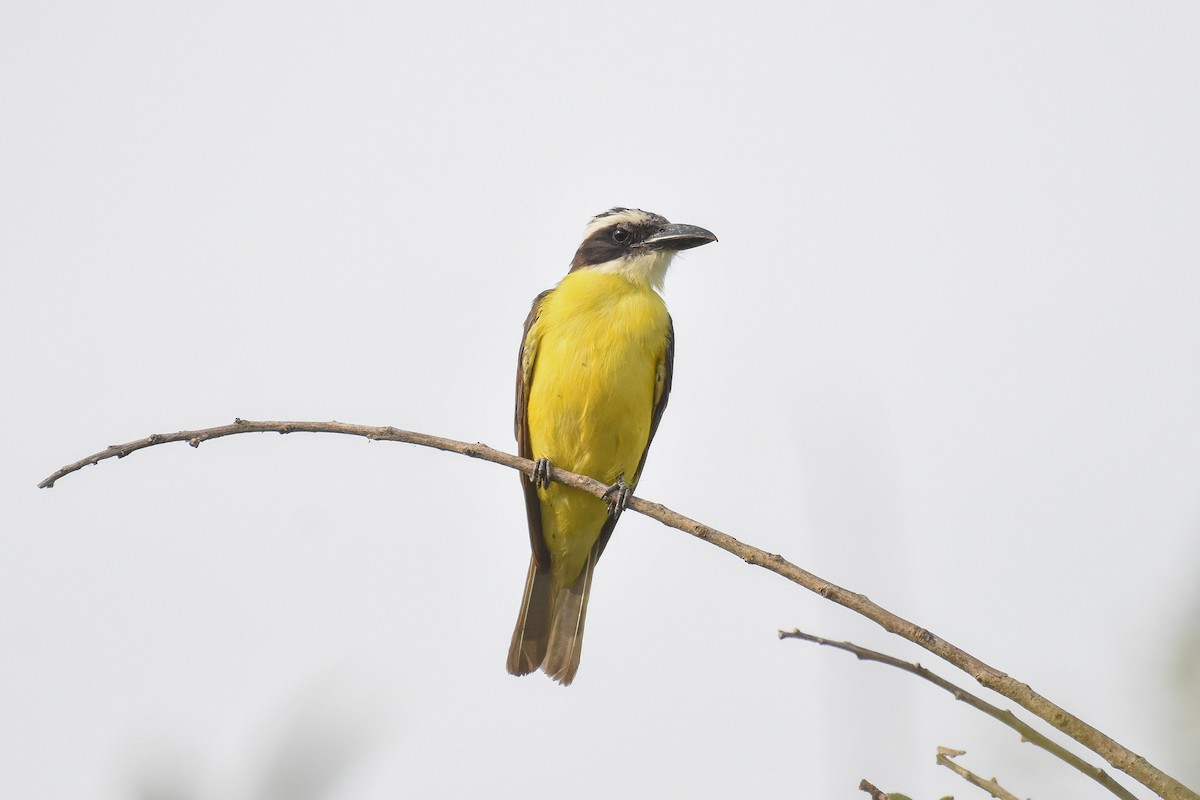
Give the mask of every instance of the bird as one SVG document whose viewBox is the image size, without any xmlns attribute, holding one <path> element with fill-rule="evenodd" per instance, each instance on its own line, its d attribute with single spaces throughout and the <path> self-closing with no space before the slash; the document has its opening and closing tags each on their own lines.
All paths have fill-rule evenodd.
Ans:
<svg viewBox="0 0 1200 800">
<path fill-rule="evenodd" d="M 715 234 L 698 226 L 672 223 L 658 214 L 632 208 L 615 207 L 594 217 L 587 226 L 567 273 L 555 287 L 537 295 L 525 323 L 517 367 L 515 427 L 519 455 L 535 462 L 533 470 L 522 481 L 532 551 L 522 600 L 507 659 L 508 673 L 523 676 L 539 669 L 563 686 L 572 683 L 579 666 L 586 612 L 595 566 L 638 483 L 671 390 L 674 358 L 674 326 L 660 293 L 668 268 L 677 252 L 717 241 Z M 549 479 L 553 467 L 589 476 L 609 486 L 602 499 Z"/>
</svg>

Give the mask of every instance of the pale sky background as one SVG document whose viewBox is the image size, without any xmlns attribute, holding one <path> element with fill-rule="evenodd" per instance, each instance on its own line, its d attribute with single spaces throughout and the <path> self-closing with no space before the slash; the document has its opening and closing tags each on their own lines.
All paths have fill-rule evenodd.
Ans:
<svg viewBox="0 0 1200 800">
<path fill-rule="evenodd" d="M 665 289 L 678 337 L 674 392 L 639 492 L 869 596 L 1022 680 L 1194 786 L 1200 760 L 1171 722 L 1188 716 L 1172 671 L 1200 606 L 1200 6 L 1193 3 L 265 3 L 6 2 L 0 16 L 0 257 L 4 267 L 0 526 L 0 797 L 69 800 L 371 800 L 401 797 L 857 797 L 860 778 L 919 797 L 982 796 L 933 762 L 936 745 L 966 748 L 965 764 L 1023 796 L 1106 797 L 1100 788 L 928 684 L 775 634 L 792 626 L 918 659 L 955 681 L 971 680 L 853 614 L 706 545 L 632 514 L 623 520 L 597 572 L 581 671 L 573 687 L 507 676 L 503 665 L 529 555 L 517 475 L 457 456 L 342 437 L 261 435 L 151 449 L 35 489 L 51 470 L 114 442 L 246 417 L 388 424 L 512 449 L 512 386 L 520 328 L 532 297 L 561 278 L 588 218 L 612 205 L 638 206 L 714 230 L 721 242 L 679 257 Z"/>
</svg>

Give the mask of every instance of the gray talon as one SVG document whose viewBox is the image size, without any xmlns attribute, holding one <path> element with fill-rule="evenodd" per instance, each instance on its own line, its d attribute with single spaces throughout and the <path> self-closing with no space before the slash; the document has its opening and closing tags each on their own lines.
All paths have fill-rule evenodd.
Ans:
<svg viewBox="0 0 1200 800">
<path fill-rule="evenodd" d="M 619 476 L 616 482 L 610 486 L 602 496 L 608 506 L 609 515 L 614 518 L 618 518 L 627 507 L 633 493 L 632 489 L 625 483 L 623 476 Z"/>
<path fill-rule="evenodd" d="M 529 478 L 536 488 L 547 489 L 551 482 L 550 473 L 552 468 L 552 464 L 548 458 L 540 458 L 535 461 L 534 468 Z"/>
</svg>

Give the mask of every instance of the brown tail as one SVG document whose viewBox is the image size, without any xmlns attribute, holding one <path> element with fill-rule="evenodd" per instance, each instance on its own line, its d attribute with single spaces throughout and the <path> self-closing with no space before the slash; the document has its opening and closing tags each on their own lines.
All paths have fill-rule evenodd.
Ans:
<svg viewBox="0 0 1200 800">
<path fill-rule="evenodd" d="M 573 586 L 565 588 L 556 588 L 548 571 L 538 569 L 535 561 L 531 559 L 521 611 L 514 632 L 508 658 L 508 671 L 515 675 L 528 674 L 540 667 L 551 678 L 565 686 L 571 683 L 579 667 L 587 605 L 599 546 L 593 549 Z"/>
<path fill-rule="evenodd" d="M 536 558 L 531 557 L 522 603 L 510 646 L 507 663 L 508 673 L 515 675 L 525 675 L 537 670 L 545 658 L 550 635 L 550 615 L 553 599 L 553 584 L 549 570 L 538 570 Z"/>
</svg>

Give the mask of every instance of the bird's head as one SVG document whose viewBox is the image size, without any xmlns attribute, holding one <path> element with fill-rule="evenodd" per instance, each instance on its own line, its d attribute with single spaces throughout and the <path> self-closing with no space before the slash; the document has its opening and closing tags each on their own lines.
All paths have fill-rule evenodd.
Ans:
<svg viewBox="0 0 1200 800">
<path fill-rule="evenodd" d="M 691 225 L 671 223 L 660 215 L 638 209 L 614 208 L 595 217 L 585 230 L 583 239 L 573 259 L 571 270 L 588 269 L 619 274 L 633 283 L 661 288 L 668 267 L 676 252 L 716 241 L 716 236 L 706 229 Z"/>
</svg>

